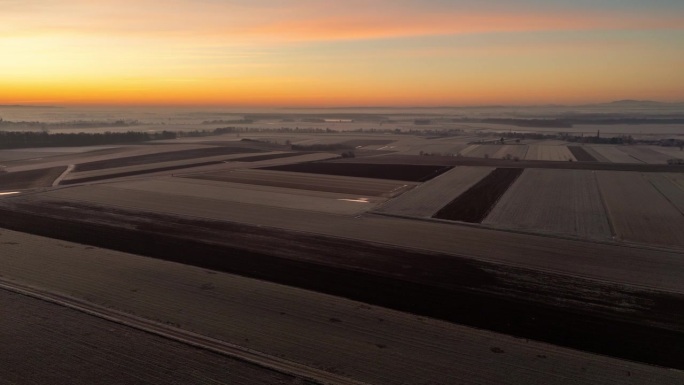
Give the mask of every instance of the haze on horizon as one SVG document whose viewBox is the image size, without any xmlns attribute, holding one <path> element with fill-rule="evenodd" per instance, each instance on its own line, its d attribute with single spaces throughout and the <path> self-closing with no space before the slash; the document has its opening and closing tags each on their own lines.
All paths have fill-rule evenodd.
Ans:
<svg viewBox="0 0 684 385">
<path fill-rule="evenodd" d="M 342 2 L 302 0 L 170 1 L 142 0 L 106 0 L 94 1 L 0 0 L 0 104 L 249 106 L 253 107 L 296 106 L 426 106 L 503 104 L 564 104 L 602 102 L 621 99 L 646 99 L 662 101 L 684 101 L 684 2 L 672 0 L 636 1 L 597 0 L 557 1 L 526 0 L 481 2 L 472 0 L 353 0 Z"/>
</svg>

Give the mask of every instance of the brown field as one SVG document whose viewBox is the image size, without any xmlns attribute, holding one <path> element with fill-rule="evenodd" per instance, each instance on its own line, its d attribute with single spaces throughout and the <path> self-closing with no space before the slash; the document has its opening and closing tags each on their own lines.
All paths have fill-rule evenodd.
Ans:
<svg viewBox="0 0 684 385">
<path fill-rule="evenodd" d="M 442 208 L 433 216 L 434 218 L 475 223 L 481 223 L 499 199 L 522 173 L 525 169 L 511 168 L 497 168 L 461 194 L 457 195 L 453 200 Z"/>
<path fill-rule="evenodd" d="M 653 164 L 667 164 L 667 160 L 671 158 L 671 157 L 644 146 L 621 146 L 620 150 L 635 158 L 644 163 Z"/>
<path fill-rule="evenodd" d="M 643 177 L 647 179 L 664 197 L 684 215 L 684 184 L 678 184 L 677 179 L 673 178 L 674 174 L 643 174 Z M 679 177 L 680 181 L 684 181 L 684 178 Z"/>
<path fill-rule="evenodd" d="M 598 161 L 591 153 L 587 151 L 585 147 L 581 146 L 568 146 L 568 148 L 573 155 L 577 161 L 584 162 L 594 162 Z"/>
<path fill-rule="evenodd" d="M 527 169 L 522 175 L 510 188 L 482 223 L 499 227 L 567 234 L 587 238 L 610 239 L 612 235 L 593 171 Z"/>
<path fill-rule="evenodd" d="M 623 151 L 621 151 L 621 146 L 616 146 L 608 145 L 598 146 L 599 145 L 591 147 L 602 156 L 606 158 L 613 163 L 645 163 Z"/>
<path fill-rule="evenodd" d="M 528 145 L 504 145 L 492 156 L 495 158 L 503 159 L 509 156 L 512 158 L 525 159 L 528 149 Z"/>
<path fill-rule="evenodd" d="M 9 190 L 15 190 L 28 189 L 52 186 L 52 183 L 68 168 L 65 166 L 63 167 L 57 167 L 25 171 L 9 172 L 0 172 L 0 190 L 6 191 Z"/>
<path fill-rule="evenodd" d="M 494 170 L 493 168 L 481 167 L 456 167 L 451 170 L 402 194 L 398 197 L 386 202 L 379 207 L 376 212 L 387 214 L 417 217 L 431 217 L 444 206 L 454 199 L 454 196 L 459 196 Z"/>
<path fill-rule="evenodd" d="M 65 384 L 84 385 L 109 383 L 124 384 L 142 383 L 149 384 L 230 384 L 241 383 L 302 384 L 301 379 L 296 378 L 153 335 L 54 304 L 0 289 L 0 306 L 4 315 L 0 318 L 0 331 L 3 347 L 0 351 L 0 383 L 15 384 Z"/>
<path fill-rule="evenodd" d="M 684 248 L 684 237 L 682 237 L 682 228 L 684 228 L 684 216 L 647 180 L 640 173 L 622 172 L 597 172 L 598 181 L 612 225 L 618 237 L 626 241 Z"/>
<path fill-rule="evenodd" d="M 362 196 L 393 197 L 411 188 L 415 184 L 395 181 L 365 178 L 345 177 L 331 175 L 248 169 L 238 169 L 228 171 L 194 174 L 187 177 L 202 180 L 209 180 L 254 185 L 269 186 L 303 190 L 322 191 Z"/>
<path fill-rule="evenodd" d="M 461 154 L 468 157 L 484 158 L 487 157 L 494 158 L 497 153 L 501 150 L 503 146 L 498 144 L 484 144 L 482 145 L 477 145 L 477 147 L 470 150 L 466 153 Z"/>
<path fill-rule="evenodd" d="M 78 200 L 105 199 L 111 194 L 126 202 L 140 201 L 147 202 L 151 199 L 156 199 L 167 204 L 172 201 L 179 205 L 194 205 L 198 208 L 213 208 L 220 215 L 228 216 L 230 204 L 249 204 L 288 209 L 294 212 L 303 211 L 323 212 L 340 215 L 356 215 L 370 209 L 386 199 L 378 197 L 365 197 L 356 195 L 307 190 L 297 190 L 286 188 L 211 181 L 183 178 L 167 178 L 162 178 L 122 181 L 100 185 L 85 186 L 74 189 L 55 191 L 56 195 Z"/>
<path fill-rule="evenodd" d="M 587 353 L 408 314 L 324 294 L 179 264 L 30 235 L 1 230 L 0 265 L 6 278 L 117 309 L 286 359 L 331 371 L 376 384 L 423 383 L 449 384 L 455 379 L 492 385 L 529 383 L 560 384 L 582 383 L 661 384 L 681 383 L 682 372 Z M 49 371 L 54 362 L 64 358 L 59 352 L 45 357 L 34 355 L 26 346 L 34 341 L 40 346 L 41 338 L 58 341 L 53 346 L 62 352 L 87 353 L 93 360 L 106 357 L 112 362 L 130 366 L 130 373 L 143 376 L 155 373 L 168 383 L 175 383 L 168 376 L 178 373 L 178 383 L 184 383 L 186 370 L 181 367 L 164 375 L 155 371 L 184 359 L 187 370 L 195 369 L 202 380 L 201 373 L 234 373 L 233 383 L 237 383 L 241 372 L 231 362 L 200 351 L 190 357 L 200 357 L 197 361 L 186 358 L 190 349 L 115 325 L 110 328 L 89 328 L 104 322 L 44 304 L 28 316 L 36 321 L 15 326 L 13 316 L 2 318 L 15 333 L 18 327 L 31 332 L 2 341 L 17 349 L 2 349 L 3 353 L 16 352 L 1 362 L 17 362 L 18 369 L 39 359 L 44 361 L 43 367 L 37 362 L 32 383 L 44 383 L 44 376 L 65 376 L 65 383 L 81 383 L 68 381 L 69 374 L 75 379 L 82 379 L 88 373 Z M 133 360 L 132 354 L 121 355 L 107 343 L 124 345 L 123 351 L 150 354 L 145 361 Z M 103 365 L 98 370 L 101 375 L 122 369 L 120 365 Z M 93 344 L 78 344 L 84 337 L 80 330 L 92 332 Z M 14 367 L 0 365 L 1 379 Z M 263 378 L 264 372 L 258 368 L 251 379 Z M 63 334 L 65 330 L 74 332 L 73 341 Z M 264 383 L 278 383 L 276 378 L 265 377 Z M 97 379 L 88 378 L 82 383 L 98 383 Z M 514 365 L 515 371 L 499 370 Z M 22 300 L 23 309 L 26 313 L 27 302 Z"/>
<path fill-rule="evenodd" d="M 566 161 L 570 160 L 574 161 L 576 160 L 566 146 L 560 145 L 555 145 L 535 144 L 529 146 L 525 159 L 528 160 L 555 161 Z"/>
<path fill-rule="evenodd" d="M 423 182 L 431 179 L 449 170 L 451 167 L 407 164 L 372 164 L 350 163 L 335 163 L 331 162 L 323 163 L 309 163 L 291 164 L 279 166 L 265 167 L 263 169 L 269 170 L 331 175 L 385 179 L 418 182 Z"/>
<path fill-rule="evenodd" d="M 288 153 L 279 153 L 260 155 L 249 156 L 236 158 L 232 158 L 231 161 L 248 162 L 255 162 L 267 160 L 279 159 L 292 157 L 310 154 L 309 152 L 292 152 Z"/>
<path fill-rule="evenodd" d="M 599 153 L 595 148 L 596 146 L 587 145 L 583 145 L 582 148 L 594 158 L 599 162 L 610 162 L 610 160 L 604 156 Z"/>
<path fill-rule="evenodd" d="M 143 155 L 115 158 L 111 159 L 77 164 L 75 171 L 77 172 L 92 171 L 113 168 L 144 165 L 155 163 L 189 160 L 193 159 L 244 153 L 253 153 L 260 152 L 263 150 L 247 147 L 209 147 L 201 149 L 195 149 L 167 152 L 161 152 Z"/>
<path fill-rule="evenodd" d="M 669 159 L 675 158 L 678 159 L 684 159 L 684 150 L 680 150 L 679 147 L 669 147 L 655 146 L 651 146 L 650 148 L 655 151 L 664 154 Z"/>
</svg>

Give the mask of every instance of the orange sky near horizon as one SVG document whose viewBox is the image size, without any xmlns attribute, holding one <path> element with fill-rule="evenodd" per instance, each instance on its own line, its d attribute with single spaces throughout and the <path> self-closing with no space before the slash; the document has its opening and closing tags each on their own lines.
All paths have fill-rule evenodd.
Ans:
<svg viewBox="0 0 684 385">
<path fill-rule="evenodd" d="M 582 103 L 627 99 L 684 101 L 684 11 L 684 7 L 666 0 L 645 9 L 630 0 L 617 9 L 611 1 L 577 2 L 581 5 L 557 1 L 492 1 L 497 7 L 484 7 L 473 1 L 350 1 L 342 5 L 334 2 L 301 0 L 201 1 L 66 0 L 58 4 L 45 0 L 0 0 L 3 12 L 0 16 L 0 104 L 101 105 L 274 106 L 444 106 L 448 105 Z"/>
</svg>

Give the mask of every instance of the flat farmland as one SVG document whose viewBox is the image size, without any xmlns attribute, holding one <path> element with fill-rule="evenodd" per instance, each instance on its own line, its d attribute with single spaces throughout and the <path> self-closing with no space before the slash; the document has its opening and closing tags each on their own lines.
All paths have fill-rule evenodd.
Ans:
<svg viewBox="0 0 684 385">
<path fill-rule="evenodd" d="M 253 153 L 262 152 L 263 150 L 247 147 L 229 147 L 220 146 L 216 147 L 207 147 L 205 148 L 153 153 L 142 155 L 114 158 L 105 160 L 82 163 L 77 164 L 75 171 L 79 172 L 99 170 L 111 168 L 115 168 L 144 165 L 154 163 L 189 160 L 193 159 L 245 153 Z"/>
<path fill-rule="evenodd" d="M 194 174 L 188 177 L 193 179 L 219 181 L 252 185 L 268 186 L 302 190 L 308 190 L 348 194 L 363 197 L 371 196 L 378 197 L 393 197 L 413 187 L 417 183 L 365 178 L 346 177 L 331 175 L 302 173 L 253 169 L 237 169 L 228 171 Z"/>
<path fill-rule="evenodd" d="M 592 148 L 601 155 L 613 163 L 645 163 L 623 151 L 617 146 L 603 145 L 605 146 L 593 146 Z"/>
<path fill-rule="evenodd" d="M 587 238 L 610 239 L 612 234 L 595 177 L 594 172 L 581 170 L 557 170 L 527 169 L 510 188 L 483 222 L 485 224 L 497 227 L 566 234 Z"/>
<path fill-rule="evenodd" d="M 648 180 L 664 197 L 684 215 L 684 184 L 678 183 L 678 180 L 673 176 L 678 174 L 654 174 L 656 173 L 649 174 L 645 173 L 641 175 Z M 679 182 L 684 181 L 681 174 L 679 176 Z"/>
<path fill-rule="evenodd" d="M 576 146 L 568 146 L 568 148 L 573 155 L 577 161 L 584 162 L 595 162 L 599 160 L 595 157 L 583 146 L 579 146 L 575 145 Z"/>
<path fill-rule="evenodd" d="M 653 164 L 667 164 L 667 160 L 671 158 L 671 157 L 656 151 L 648 147 L 636 145 L 637 146 L 624 146 L 620 147 L 620 150 L 637 159 L 644 163 Z"/>
<path fill-rule="evenodd" d="M 331 175 L 397 180 L 417 182 L 423 182 L 431 179 L 449 170 L 452 167 L 444 166 L 402 164 L 374 164 L 352 163 L 312 162 L 310 163 L 289 164 L 280 166 L 264 167 L 263 169 L 269 170 Z"/>
<path fill-rule="evenodd" d="M 492 156 L 495 158 L 503 159 L 510 155 L 511 158 L 525 159 L 528 149 L 528 145 L 504 145 Z"/>
<path fill-rule="evenodd" d="M 220 214 L 227 203 L 251 204 L 285 208 L 294 212 L 303 211 L 324 212 L 339 215 L 356 215 L 372 208 L 386 199 L 378 197 L 364 197 L 356 195 L 305 190 L 298 190 L 276 187 L 200 180 L 184 178 L 167 178 L 124 181 L 104 185 L 85 186 L 74 191 L 64 190 L 57 194 L 83 200 L 87 194 L 91 194 L 95 197 L 114 194 L 126 201 L 153 199 L 155 194 L 160 202 L 174 201 L 178 204 L 196 204 L 200 207 L 214 207 Z M 224 213 L 228 216 L 229 212 Z"/>
<path fill-rule="evenodd" d="M 591 383 L 602 384 L 679 384 L 684 376 L 683 372 L 578 351 L 409 314 L 325 294 L 175 263 L 9 231 L 1 230 L 0 267 L 5 278 L 119 310 L 272 355 L 374 384 L 436 383 L 449 384 L 454 382 L 499 385 L 528 383 L 561 384 Z M 289 384 L 292 380 L 258 368 L 245 372 L 233 361 L 131 330 L 39 301 L 21 299 L 20 308 L 0 296 L 4 309 L 13 309 L 0 322 L 1 328 L 9 333 L 0 357 L 17 365 L 0 365 L 0 380 L 16 380 L 17 372 L 34 362 L 31 383 L 99 383 L 122 370 L 131 375 L 140 375 L 146 383 L 210 383 L 210 374 L 217 383 L 244 383 Z M 97 361 L 99 378 L 90 378 L 84 367 L 58 368 L 67 360 L 78 360 L 83 366 Z M 53 340 L 54 355 L 36 355 L 31 347 L 50 349 L 42 344 Z M 16 323 L 20 316 L 34 321 Z M 510 371 L 502 371 L 500 367 L 515 367 Z M 154 373 L 159 379 L 147 378 Z"/>
<path fill-rule="evenodd" d="M 505 193 L 514 182 L 522 173 L 525 169 L 515 168 L 497 168 L 472 186 L 464 192 L 455 196 L 453 200 L 434 214 L 434 218 L 466 222 L 471 223 L 481 223 L 496 203 Z"/>
<path fill-rule="evenodd" d="M 0 190 L 16 190 L 37 188 L 44 187 L 48 187 L 68 168 L 65 166 L 42 169 L 0 173 Z"/>
<path fill-rule="evenodd" d="M 485 157 L 493 158 L 497 152 L 502 149 L 502 145 L 484 144 L 482 145 L 477 145 L 477 147 L 472 149 L 465 154 L 461 154 L 468 157 L 484 158 Z"/>
<path fill-rule="evenodd" d="M 599 153 L 599 152 L 594 148 L 598 146 L 585 145 L 581 147 L 594 158 L 599 162 L 611 162 L 609 159 Z"/>
<path fill-rule="evenodd" d="M 684 151 L 679 149 L 679 147 L 672 147 L 654 146 L 649 147 L 653 150 L 663 154 L 667 156 L 668 159 L 672 159 L 675 158 L 680 159 L 684 159 Z"/>
<path fill-rule="evenodd" d="M 598 171 L 597 175 L 600 189 L 612 224 L 617 236 L 624 241 L 684 248 L 684 238 L 681 231 L 684 227 L 684 216 L 640 173 L 626 172 L 610 172 Z"/>
<path fill-rule="evenodd" d="M 535 160 L 550 161 L 576 161 L 576 159 L 567 147 L 563 145 L 536 145 L 537 149 L 536 156 Z"/>
<path fill-rule="evenodd" d="M 456 167 L 451 170 L 402 194 L 398 197 L 388 201 L 381 205 L 375 212 L 381 213 L 404 216 L 419 217 L 431 217 L 443 207 L 453 200 L 455 196 L 459 196 L 494 170 L 494 168 L 482 167 Z"/>
<path fill-rule="evenodd" d="M 283 374 L 153 335 L 51 303 L 0 289 L 0 306 L 4 315 L 0 319 L 0 331 L 3 347 L 0 351 L 0 384 L 66 384 L 83 385 L 108 383 L 117 384 L 232 384 L 241 383 L 302 384 L 302 379 Z"/>
</svg>

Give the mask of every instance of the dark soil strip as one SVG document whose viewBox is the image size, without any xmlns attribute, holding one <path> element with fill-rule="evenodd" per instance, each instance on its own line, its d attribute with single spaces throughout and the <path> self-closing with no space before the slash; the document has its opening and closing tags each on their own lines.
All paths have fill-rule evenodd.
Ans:
<svg viewBox="0 0 684 385">
<path fill-rule="evenodd" d="M 134 166 L 155 163 L 192 159 L 215 156 L 247 153 L 262 152 L 262 150 L 244 147 L 214 147 L 212 148 L 198 149 L 157 153 L 128 157 L 97 161 L 79 164 L 75 168 L 75 172 L 89 171 L 120 167 Z"/>
<path fill-rule="evenodd" d="M 359 139 L 357 140 L 349 140 L 341 143 L 341 144 L 353 147 L 360 147 L 380 145 L 388 145 L 396 141 L 392 140 L 369 139 Z"/>
<path fill-rule="evenodd" d="M 291 157 L 311 154 L 313 152 L 295 152 L 291 153 L 285 153 L 275 154 L 259 155 L 244 157 L 231 159 L 228 161 L 250 162 L 254 162 L 268 160 L 286 158 Z"/>
<path fill-rule="evenodd" d="M 519 168 L 497 168 L 488 175 L 441 209 L 433 216 L 434 218 L 475 223 L 481 223 L 486 217 L 493 207 L 517 178 L 521 175 L 524 169 Z"/>
<path fill-rule="evenodd" d="M 65 166 L 51 168 L 25 171 L 5 173 L 0 173 L 0 190 L 15 190 L 37 188 L 44 187 L 48 187 L 68 168 Z"/>
<path fill-rule="evenodd" d="M 423 182 L 431 179 L 451 169 L 451 167 L 443 166 L 419 165 L 393 164 L 373 164 L 351 163 L 327 163 L 318 162 L 314 163 L 307 163 L 293 164 L 261 168 L 268 170 L 297 172 L 356 177 L 360 177 L 418 182 Z"/>
<path fill-rule="evenodd" d="M 567 147 L 576 159 L 581 162 L 597 162 L 598 160 L 593 156 L 586 151 L 583 147 L 577 146 L 567 146 Z"/>
<path fill-rule="evenodd" d="M 680 165 L 625 163 L 583 162 L 551 161 L 519 160 L 520 161 L 489 158 L 490 159 L 447 156 L 391 155 L 360 158 L 346 158 L 326 161 L 326 163 L 338 163 L 353 164 L 357 163 L 372 164 L 394 164 L 444 166 L 465 166 L 515 168 L 569 169 L 587 170 L 654 172 L 667 172 L 684 173 L 684 166 Z"/>
<path fill-rule="evenodd" d="M 157 172 L 161 172 L 205 166 L 219 164 L 223 163 L 223 161 L 213 161 L 211 162 L 206 162 L 171 166 L 141 170 L 130 171 L 97 176 L 78 178 L 79 179 L 62 180 L 60 185 L 67 185 L 90 182 L 98 181 L 122 177 L 141 175 Z"/>
<path fill-rule="evenodd" d="M 199 220 L 78 205 L 66 202 L 17 204 L 13 209 L 0 209 L 0 226 L 50 237 L 133 253 L 300 287 L 412 313 L 606 355 L 684 370 L 684 331 L 680 322 L 684 315 L 684 298 L 680 295 L 661 293 L 642 289 L 475 261 L 465 258 L 397 248 L 376 244 L 223 222 Z"/>
</svg>

